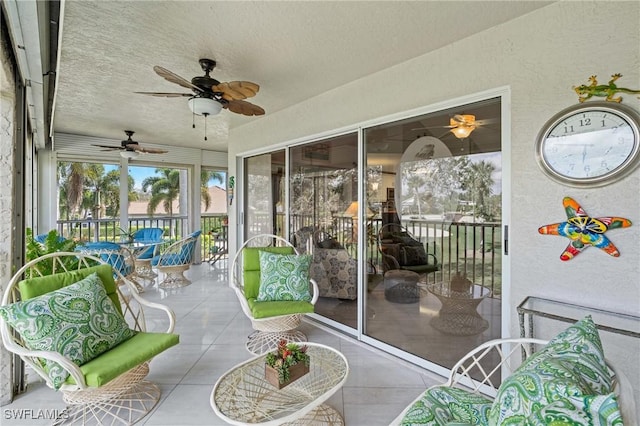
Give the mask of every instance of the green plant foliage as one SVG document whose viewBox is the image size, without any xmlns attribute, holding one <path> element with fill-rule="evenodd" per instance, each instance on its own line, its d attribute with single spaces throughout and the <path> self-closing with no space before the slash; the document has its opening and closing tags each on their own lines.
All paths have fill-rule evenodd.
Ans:
<svg viewBox="0 0 640 426">
<path fill-rule="evenodd" d="M 51 230 L 47 235 L 43 243 L 36 242 L 32 229 L 26 228 L 26 260 L 30 261 L 47 254 L 58 252 L 71 252 L 75 251 L 77 244 L 73 239 L 67 239 L 59 235 L 57 230 Z M 39 271 L 44 275 L 48 275 L 52 274 L 53 268 L 53 260 L 49 259 L 38 264 Z M 69 269 L 78 269 L 78 260 L 72 257 L 66 257 L 64 264 Z"/>
<path fill-rule="evenodd" d="M 265 360 L 266 364 L 277 370 L 280 384 L 289 380 L 290 376 L 290 367 L 301 362 L 308 366 L 310 362 L 310 356 L 306 353 L 307 349 L 307 346 L 300 346 L 294 343 L 288 343 L 283 339 L 278 344 L 276 352 L 267 353 Z"/>
</svg>

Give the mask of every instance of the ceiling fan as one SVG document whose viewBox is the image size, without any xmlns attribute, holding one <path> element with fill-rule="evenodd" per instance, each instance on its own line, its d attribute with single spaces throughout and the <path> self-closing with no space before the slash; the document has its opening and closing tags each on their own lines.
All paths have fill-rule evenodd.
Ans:
<svg viewBox="0 0 640 426">
<path fill-rule="evenodd" d="M 101 151 L 107 151 L 120 150 L 121 157 L 128 158 L 132 158 L 137 157 L 140 153 L 161 154 L 169 152 L 166 150 L 151 148 L 145 148 L 141 147 L 137 141 L 132 140 L 132 135 L 136 132 L 129 130 L 124 131 L 128 137 L 126 140 L 122 140 L 120 146 L 116 146 L 93 144 L 93 146 L 104 148 L 106 148 Z"/>
<path fill-rule="evenodd" d="M 136 93 L 159 97 L 189 97 L 188 105 L 193 114 L 202 116 L 217 115 L 223 108 L 235 113 L 248 116 L 265 115 L 265 110 L 261 107 L 244 100 L 244 99 L 255 96 L 259 89 L 259 84 L 247 81 L 220 82 L 210 76 L 210 72 L 216 67 L 216 60 L 203 58 L 198 61 L 206 75 L 193 77 L 190 81 L 160 66 L 153 66 L 155 73 L 170 82 L 177 84 L 192 91 L 191 93 L 143 92 L 134 92 Z M 205 140 L 207 140 L 206 133 L 206 120 L 205 123 Z"/>
<path fill-rule="evenodd" d="M 476 129 L 495 122 L 495 119 L 476 120 L 475 115 L 469 114 L 457 114 L 450 117 L 450 122 L 448 126 L 442 126 L 415 128 L 411 130 L 425 130 L 436 128 L 445 128 L 450 129 L 449 132 L 459 139 L 465 139 Z"/>
</svg>

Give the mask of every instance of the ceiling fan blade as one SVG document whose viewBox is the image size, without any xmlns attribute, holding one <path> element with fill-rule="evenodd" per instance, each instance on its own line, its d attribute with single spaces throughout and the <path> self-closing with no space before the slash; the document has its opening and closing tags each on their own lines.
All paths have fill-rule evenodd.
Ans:
<svg viewBox="0 0 640 426">
<path fill-rule="evenodd" d="M 194 97 L 193 93 L 176 93 L 154 92 L 135 92 L 133 93 L 147 95 L 159 97 Z"/>
<path fill-rule="evenodd" d="M 492 118 L 494 119 L 486 119 L 476 120 L 475 122 L 476 126 L 485 126 L 491 124 L 497 123 L 499 120 L 496 118 Z"/>
<path fill-rule="evenodd" d="M 168 81 L 179 85 L 183 87 L 195 90 L 198 92 L 202 92 L 202 89 L 182 77 L 160 66 L 155 65 L 153 68 L 156 73 Z"/>
<path fill-rule="evenodd" d="M 249 102 L 241 100 L 232 100 L 222 106 L 228 109 L 232 112 L 248 116 L 264 115 L 266 111 L 262 108 Z"/>
<path fill-rule="evenodd" d="M 103 151 L 121 150 L 125 148 L 118 146 L 101 145 L 93 144 L 91 145 L 94 146 L 103 148 L 107 148 L 102 150 Z"/>
<path fill-rule="evenodd" d="M 230 82 L 222 83 L 212 86 L 212 90 L 215 92 L 219 92 L 223 93 L 223 98 L 229 101 L 236 100 L 240 100 L 255 96 L 259 89 L 259 85 L 246 81 L 234 81 Z"/>
<path fill-rule="evenodd" d="M 166 150 L 151 148 L 145 148 L 138 146 L 132 147 L 134 151 L 143 153 L 158 154 L 168 153 L 168 151 Z"/>
</svg>

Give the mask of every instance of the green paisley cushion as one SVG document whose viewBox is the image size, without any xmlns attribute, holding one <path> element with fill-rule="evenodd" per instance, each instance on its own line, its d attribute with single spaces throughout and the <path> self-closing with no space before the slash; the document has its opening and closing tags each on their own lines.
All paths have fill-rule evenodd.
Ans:
<svg viewBox="0 0 640 426">
<path fill-rule="evenodd" d="M 124 319 L 112 301 L 107 295 L 101 280 L 95 272 L 80 281 L 51 292 L 23 301 L 0 307 L 0 316 L 20 334 L 28 348 L 35 350 L 55 351 L 69 358 L 78 365 L 82 365 L 133 336 L 135 332 L 129 328 Z M 57 363 L 44 360 L 45 367 L 54 387 L 58 389 L 70 374 Z"/>
<path fill-rule="evenodd" d="M 549 425 L 560 426 L 624 426 L 616 396 L 612 393 L 605 395 L 600 395 L 576 397 L 571 397 L 551 403 L 532 414 L 527 420 L 526 426 L 545 426 Z"/>
<path fill-rule="evenodd" d="M 401 422 L 401 426 L 444 426 L 450 424 L 488 425 L 488 414 L 492 404 L 491 400 L 483 396 L 461 389 L 442 386 L 436 386 L 427 390 L 420 399 L 413 404 L 406 413 Z"/>
<path fill-rule="evenodd" d="M 612 391 L 611 374 L 606 364 L 601 342 L 596 327 L 589 316 L 569 327 L 547 344 L 545 348 L 530 357 L 509 377 L 505 379 L 499 389 L 489 416 L 492 425 L 525 425 L 528 418 L 549 405 L 553 405 L 549 410 L 559 406 L 570 407 L 573 399 L 608 394 Z"/>
<path fill-rule="evenodd" d="M 264 251 L 260 251 L 260 283 L 257 301 L 311 301 L 311 296 L 309 288 L 310 283 L 309 272 L 312 258 L 311 255 L 292 255 L 276 254 Z"/>
</svg>

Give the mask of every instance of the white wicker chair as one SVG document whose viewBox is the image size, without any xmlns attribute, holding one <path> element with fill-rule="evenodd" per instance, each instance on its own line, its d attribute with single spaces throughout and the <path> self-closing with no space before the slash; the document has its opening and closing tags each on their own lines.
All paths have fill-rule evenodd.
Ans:
<svg viewBox="0 0 640 426">
<path fill-rule="evenodd" d="M 519 367 L 521 362 L 542 346 L 546 345 L 549 341 L 532 338 L 506 338 L 487 341 L 472 350 L 459 360 L 452 368 L 448 380 L 443 384 L 434 386 L 458 387 L 472 392 L 494 398 L 501 381 L 501 377 L 507 377 Z M 615 393 L 619 395 L 621 408 L 626 424 L 635 424 L 635 404 L 633 398 L 633 390 L 627 378 L 607 363 L 614 376 Z M 423 392 L 403 410 L 390 426 L 400 425 L 402 420 L 413 405 L 423 397 Z"/>
<path fill-rule="evenodd" d="M 258 355 L 274 350 L 277 346 L 278 341 L 283 338 L 291 342 L 303 342 L 308 340 L 300 330 L 295 330 L 299 325 L 302 317 L 305 313 L 292 313 L 264 318 L 255 318 L 245 294 L 244 275 L 242 260 L 243 250 L 247 247 L 267 247 L 277 245 L 291 248 L 292 253 L 299 254 L 293 245 L 282 237 L 270 234 L 262 234 L 250 238 L 239 248 L 234 257 L 232 265 L 233 286 L 244 313 L 251 321 L 255 332 L 249 336 L 246 346 L 249 352 Z M 312 299 L 310 303 L 314 306 L 319 296 L 318 286 L 315 281 L 311 278 L 310 283 L 312 287 Z"/>
<path fill-rule="evenodd" d="M 17 333 L 0 316 L 0 332 L 4 346 L 10 352 L 16 354 L 52 388 L 53 384 L 41 361 L 47 360 L 56 362 L 68 371 L 75 384 L 65 382 L 59 389 L 67 406 L 63 415 L 53 424 L 84 425 L 128 425 L 136 423 L 152 410 L 159 400 L 161 392 L 158 386 L 144 379 L 148 375 L 150 359 L 140 363 L 100 386 L 88 386 L 84 370 L 90 362 L 79 366 L 58 352 L 35 350 L 28 349 Z M 137 338 L 158 337 L 165 339 L 163 346 L 175 344 L 177 336 L 172 334 L 175 324 L 175 317 L 172 311 L 166 306 L 150 302 L 140 297 L 133 283 L 112 267 L 115 281 L 123 284 L 114 286 L 125 320 L 130 328 L 138 332 L 135 336 L 99 356 L 98 359 L 123 345 L 140 345 L 140 340 L 132 341 Z M 69 275 L 86 268 L 105 263 L 100 258 L 78 252 L 58 252 L 45 255 L 29 262 L 17 271 L 8 284 L 2 298 L 2 306 L 7 305 L 20 299 L 18 284 L 24 279 L 41 277 L 54 274 Z M 145 333 L 146 329 L 144 308 L 159 309 L 167 315 L 167 333 Z M 156 353 L 164 349 L 155 348 L 149 351 Z"/>
<path fill-rule="evenodd" d="M 162 289 L 167 289 L 183 287 L 191 284 L 191 281 L 185 277 L 184 272 L 188 270 L 193 262 L 197 240 L 201 233 L 200 231 L 196 231 L 185 238 L 170 245 L 159 255 L 154 257 L 151 262 L 151 265 L 157 267 L 158 270 L 166 275 L 163 280 L 159 282 L 158 287 Z"/>
</svg>

